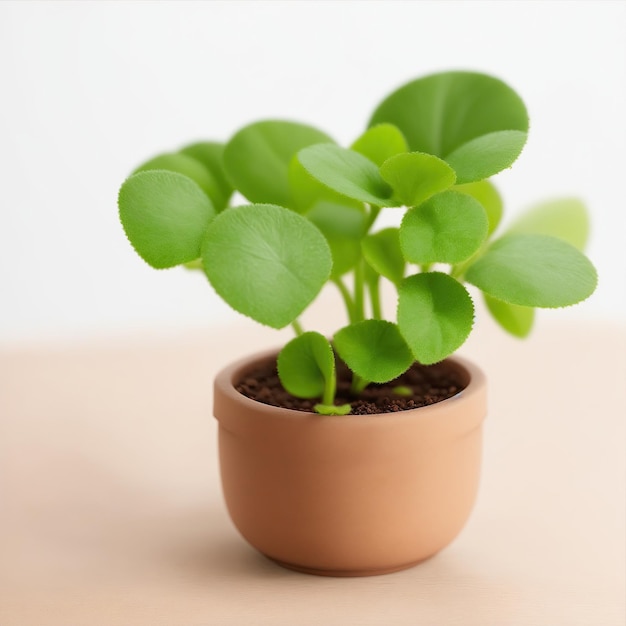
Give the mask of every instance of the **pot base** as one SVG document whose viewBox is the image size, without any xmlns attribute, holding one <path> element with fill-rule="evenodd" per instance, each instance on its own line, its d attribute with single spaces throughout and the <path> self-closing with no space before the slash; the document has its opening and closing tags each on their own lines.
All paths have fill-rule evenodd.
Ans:
<svg viewBox="0 0 626 626">
<path fill-rule="evenodd" d="M 250 399 L 237 391 L 232 384 L 263 364 L 277 360 L 274 351 L 232 365 L 221 372 L 215 380 L 214 413 L 219 422 L 220 471 L 225 502 L 235 526 L 250 545 L 288 569 L 319 576 L 340 577 L 376 576 L 407 569 L 447 546 L 458 534 L 468 518 L 476 497 L 480 468 L 482 424 L 486 411 L 486 383 L 479 368 L 459 358 L 448 360 L 463 381 L 464 390 L 449 399 L 423 407 L 383 414 L 324 416 L 270 405 Z"/>
<path fill-rule="evenodd" d="M 322 569 L 311 568 L 278 560 L 268 556 L 264 555 L 270 560 L 280 566 L 290 570 L 312 575 L 330 577 L 362 577 L 383 575 L 409 569 L 433 557 L 428 557 L 397 566 L 368 569 L 346 570 Z"/>
</svg>

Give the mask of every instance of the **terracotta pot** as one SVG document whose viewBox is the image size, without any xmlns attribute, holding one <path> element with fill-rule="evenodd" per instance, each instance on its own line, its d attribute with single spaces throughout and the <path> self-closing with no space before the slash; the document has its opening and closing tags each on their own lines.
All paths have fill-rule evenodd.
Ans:
<svg viewBox="0 0 626 626">
<path fill-rule="evenodd" d="M 336 576 L 360 576 L 380 574 L 408 568 L 437 553 L 455 538 L 468 518 L 477 494 L 481 461 L 482 423 L 486 413 L 486 380 L 481 370 L 466 360 L 454 356 L 448 363 L 459 371 L 467 387 L 456 396 L 428 407 L 378 415 L 325 416 L 269 406 L 244 397 L 232 386 L 261 362 L 275 359 L 275 353 L 266 353 L 234 364 L 220 372 L 215 381 L 214 413 L 219 423 L 219 452 L 223 490 L 230 517 L 244 538 L 264 555 L 284 566 L 309 573 Z"/>
</svg>

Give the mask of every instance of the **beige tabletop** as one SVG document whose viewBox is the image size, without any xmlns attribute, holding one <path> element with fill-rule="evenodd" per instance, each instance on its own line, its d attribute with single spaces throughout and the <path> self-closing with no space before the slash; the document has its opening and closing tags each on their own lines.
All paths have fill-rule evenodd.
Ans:
<svg viewBox="0 0 626 626">
<path fill-rule="evenodd" d="M 525 343 L 506 337 L 483 319 L 463 351 L 486 370 L 490 383 L 490 409 L 486 426 L 483 480 L 479 500 L 467 527 L 453 544 L 432 559 L 406 571 L 380 577 L 344 579 L 315 577 L 284 570 L 257 554 L 238 535 L 230 523 L 221 498 L 216 455 L 216 425 L 211 416 L 211 378 L 220 366 L 248 352 L 280 343 L 284 336 L 244 321 L 203 334 L 103 340 L 75 345 L 5 349 L 0 357 L 0 625 L 5 626 L 126 626 L 283 625 L 616 626 L 625 624 L 626 378 L 626 328 L 612 323 L 563 321 L 556 313 L 543 316 L 533 337 Z"/>
</svg>

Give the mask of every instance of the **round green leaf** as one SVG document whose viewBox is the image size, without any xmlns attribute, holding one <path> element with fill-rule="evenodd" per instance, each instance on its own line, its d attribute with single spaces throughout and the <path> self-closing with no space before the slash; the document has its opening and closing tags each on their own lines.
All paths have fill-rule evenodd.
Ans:
<svg viewBox="0 0 626 626">
<path fill-rule="evenodd" d="M 329 203 L 362 208 L 362 203 L 351 199 L 331 189 L 314 178 L 302 165 L 298 160 L 297 155 L 295 155 L 290 162 L 288 173 L 289 184 L 294 203 L 293 209 L 301 213 L 306 213 L 318 203 Z"/>
<path fill-rule="evenodd" d="M 564 198 L 541 203 L 533 207 L 527 211 L 508 229 L 506 233 L 527 234 L 537 234 L 550 235 L 562 239 L 582 251 L 585 247 L 589 236 L 590 224 L 587 210 L 583 202 L 575 198 Z"/>
<path fill-rule="evenodd" d="M 205 272 L 216 291 L 231 307 L 263 324 L 276 328 L 282 328 L 297 318 L 316 296 L 330 275 L 332 260 L 328 244 L 319 230 L 305 217 L 282 207 L 261 204 L 231 208 L 218 215 L 208 228 L 202 247 L 202 255 Z"/>
<path fill-rule="evenodd" d="M 514 336 L 520 338 L 524 338 L 528 336 L 532 328 L 535 315 L 535 309 L 530 307 L 525 307 L 503 302 L 486 294 L 483 294 L 485 302 L 489 311 L 498 324 L 505 330 Z"/>
<path fill-rule="evenodd" d="M 415 358 L 422 364 L 430 364 L 438 362 L 450 355 L 463 344 L 471 331 L 473 325 L 474 309 L 471 298 L 467 291 L 458 281 L 446 274 L 437 272 L 430 272 L 411 276 L 405 279 L 399 289 L 398 312 L 397 310 L 398 325 Z"/>
<path fill-rule="evenodd" d="M 508 303 L 524 306 L 550 308 L 568 306 L 586 299 L 596 289 L 597 275 L 595 269 L 589 260 L 573 246 L 557 238 L 543 235 L 509 234 L 495 241 L 468 269 L 465 274 L 466 280 L 491 296 Z"/>
<path fill-rule="evenodd" d="M 181 174 L 189 178 L 197 184 L 209 197 L 214 207 L 221 197 L 218 182 L 208 170 L 197 160 L 188 155 L 177 153 L 165 153 L 157 156 L 144 163 L 136 169 L 133 173 L 155 170 L 165 170 Z"/>
<path fill-rule="evenodd" d="M 365 380 L 377 383 L 384 383 L 394 379 L 407 370 L 413 362 L 413 357 L 397 326 L 391 322 L 380 320 L 367 320 L 344 327 L 334 335 L 334 345 L 340 357 L 352 371 Z"/>
<path fill-rule="evenodd" d="M 498 79 L 480 73 L 456 71 L 430 75 L 411 82 L 401 87 L 386 98 L 375 111 L 370 122 L 370 126 L 386 122 L 393 124 L 399 128 L 408 142 L 411 151 L 427 152 L 449 161 L 448 157 L 473 140 L 500 131 L 519 131 L 526 133 L 528 129 L 528 116 L 524 104 L 518 95 L 507 85 Z M 514 144 L 521 150 L 523 144 L 519 144 L 520 135 L 516 144 L 511 137 L 496 137 L 495 145 L 491 140 L 468 147 L 466 151 L 456 155 L 457 165 L 460 169 L 455 168 L 459 182 L 474 180 L 469 174 L 471 168 L 470 153 L 474 154 L 481 162 L 480 176 L 485 177 L 510 166 Z M 492 159 L 487 159 L 493 148 L 494 154 Z M 492 170 L 489 174 L 484 174 L 487 169 Z M 508 146 L 508 150 L 502 150 L 504 145 Z"/>
<path fill-rule="evenodd" d="M 324 235 L 330 247 L 333 260 L 332 277 L 337 278 L 354 268 L 361 255 L 361 241 L 366 229 L 367 216 L 362 206 L 357 207 L 325 202 L 318 202 L 305 216 L 316 225 Z"/>
<path fill-rule="evenodd" d="M 229 200 L 233 192 L 233 188 L 226 176 L 223 165 L 223 159 L 224 145 L 216 142 L 198 142 L 184 147 L 179 152 L 195 159 L 199 162 L 211 173 L 217 184 L 217 192 L 212 199 L 216 210 L 220 211 L 227 206 Z"/>
<path fill-rule="evenodd" d="M 370 267 L 374 269 L 377 273 L 388 279 L 395 284 L 399 284 L 403 280 L 406 265 L 400 245 L 399 232 L 398 228 L 390 227 L 368 236 L 363 239 L 361 243 L 361 248 L 365 259 Z"/>
<path fill-rule="evenodd" d="M 380 174 L 378 167 L 371 161 L 359 153 L 331 144 L 320 144 L 303 149 L 298 154 L 298 159 L 303 166 L 314 178 L 335 191 L 350 198 L 378 206 L 391 206 L 391 199 L 392 191 Z"/>
<path fill-rule="evenodd" d="M 292 395 L 302 398 L 314 398 L 322 396 L 328 380 L 335 377 L 335 362 L 333 350 L 327 339 L 322 335 L 316 332 L 306 332 L 287 343 L 279 354 L 277 363 L 279 377 L 284 388 Z"/>
<path fill-rule="evenodd" d="M 478 201 L 466 194 L 449 191 L 438 194 L 419 206 L 410 209 L 404 216 L 400 230 L 400 243 L 405 259 L 410 262 L 420 264 L 437 262 L 455 264 L 467 259 L 477 251 L 487 236 L 488 228 L 488 220 L 484 209 Z"/>
<path fill-rule="evenodd" d="M 458 185 L 454 186 L 454 191 L 468 194 L 480 202 L 486 212 L 489 224 L 488 235 L 494 232 L 500 222 L 503 211 L 503 201 L 498 191 L 490 181 L 483 180 L 475 182 Z"/>
<path fill-rule="evenodd" d="M 194 260 L 200 256 L 201 244 L 208 225 L 215 215 L 211 201 L 195 182 L 184 175 L 167 171 L 154 170 L 137 173 L 131 176 L 123 183 L 119 191 L 118 202 L 120 219 L 130 242 L 139 255 L 151 266 L 159 269 L 171 267 Z"/>
<path fill-rule="evenodd" d="M 466 183 L 483 180 L 511 166 L 520 154 L 527 140 L 527 133 L 523 131 L 511 130 L 490 133 L 476 138 L 464 144 L 446 156 L 446 160 L 456 172 L 458 183 Z"/>
<path fill-rule="evenodd" d="M 368 129 L 355 141 L 351 147 L 352 150 L 361 154 L 380 167 L 387 159 L 400 153 L 408 152 L 408 146 L 404 137 L 398 128 L 390 124 L 380 124 Z"/>
<path fill-rule="evenodd" d="M 312 144 L 333 142 L 328 135 L 310 126 L 288 121 L 261 121 L 249 125 L 238 131 L 226 145 L 223 158 L 225 170 L 230 181 L 246 198 L 253 202 L 267 202 L 291 208 L 296 208 L 289 184 L 289 165 L 294 155 L 301 149 Z"/>
<path fill-rule="evenodd" d="M 380 168 L 381 175 L 392 187 L 397 198 L 406 206 L 417 206 L 432 196 L 449 188 L 455 183 L 456 177 L 454 170 L 444 161 L 434 156 L 417 152 L 397 154 L 385 161 Z"/>
</svg>

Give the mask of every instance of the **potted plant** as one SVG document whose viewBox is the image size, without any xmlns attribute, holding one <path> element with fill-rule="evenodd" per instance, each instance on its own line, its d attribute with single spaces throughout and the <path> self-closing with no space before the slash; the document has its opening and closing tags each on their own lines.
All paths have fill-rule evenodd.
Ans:
<svg viewBox="0 0 626 626">
<path fill-rule="evenodd" d="M 478 485 L 482 424 L 486 411 L 486 380 L 476 365 L 452 355 L 468 337 L 474 321 L 473 300 L 465 284 L 482 293 L 489 311 L 506 331 L 523 338 L 531 329 L 535 307 L 564 307 L 586 299 L 596 288 L 596 271 L 581 251 L 586 239 L 587 219 L 583 204 L 570 198 L 542 204 L 498 235 L 503 200 L 489 178 L 512 165 L 527 141 L 527 110 L 518 95 L 499 79 L 474 72 L 445 72 L 413 80 L 388 96 L 375 110 L 366 130 L 349 148 L 341 147 L 320 129 L 289 121 L 261 121 L 243 127 L 226 144 L 196 143 L 145 162 L 120 186 L 119 211 L 124 230 L 137 253 L 155 269 L 181 265 L 204 272 L 215 291 L 235 310 L 274 329 L 292 325 L 296 336 L 279 351 L 255 356 L 225 368 L 215 381 L 214 411 L 219 424 L 220 465 L 225 498 L 231 517 L 243 536 L 264 554 L 287 567 L 313 573 L 335 575 L 369 575 L 406 568 L 436 553 L 457 535 L 470 513 Z M 301 327 L 299 317 L 329 280 L 337 286 L 348 317 L 331 338 Z M 397 310 L 391 320 L 383 317 L 379 289 L 384 279 L 397 289 Z M 376 228 L 382 210 L 403 212 L 400 227 Z M 233 191 L 239 191 L 250 203 L 229 206 Z"/>
</svg>

